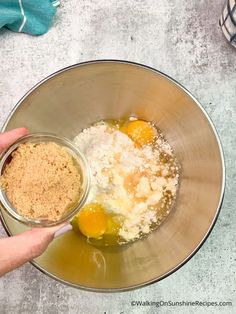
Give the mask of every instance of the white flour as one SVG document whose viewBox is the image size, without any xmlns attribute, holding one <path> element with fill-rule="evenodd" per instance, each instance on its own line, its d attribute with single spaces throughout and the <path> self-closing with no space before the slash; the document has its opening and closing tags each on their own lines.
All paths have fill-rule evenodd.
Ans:
<svg viewBox="0 0 236 314">
<path fill-rule="evenodd" d="M 150 232 L 150 225 L 156 222 L 157 218 L 157 206 L 163 197 L 164 190 L 169 190 L 174 197 L 178 180 L 177 176 L 173 178 L 168 178 L 169 169 L 159 162 L 160 149 L 152 149 L 149 145 L 142 148 L 136 148 L 133 141 L 124 133 L 103 123 L 101 123 L 84 130 L 75 137 L 74 142 L 86 157 L 90 166 L 92 174 L 91 189 L 87 203 L 93 202 L 97 202 L 103 206 L 108 212 L 122 217 L 123 224 L 119 231 L 119 235 L 126 241 L 132 240 L 138 238 L 141 233 L 145 234 Z M 163 143 L 163 151 L 172 154 L 171 146 L 161 139 L 158 139 L 160 147 Z"/>
</svg>

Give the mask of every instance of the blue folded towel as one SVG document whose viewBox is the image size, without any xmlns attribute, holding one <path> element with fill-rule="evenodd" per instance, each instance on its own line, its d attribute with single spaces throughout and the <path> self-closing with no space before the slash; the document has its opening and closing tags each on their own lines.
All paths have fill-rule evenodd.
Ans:
<svg viewBox="0 0 236 314">
<path fill-rule="evenodd" d="M 13 31 L 17 32 L 21 32 L 28 33 L 34 35 L 39 35 L 43 34 L 47 32 L 52 22 L 53 17 L 56 12 L 56 8 L 59 4 L 59 1 L 51 0 L 0 0 L 0 28 L 5 27 Z"/>
</svg>

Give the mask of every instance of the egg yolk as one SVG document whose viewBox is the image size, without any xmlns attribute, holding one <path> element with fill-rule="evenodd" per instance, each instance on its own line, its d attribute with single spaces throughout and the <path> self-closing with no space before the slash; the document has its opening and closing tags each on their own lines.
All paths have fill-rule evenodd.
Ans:
<svg viewBox="0 0 236 314">
<path fill-rule="evenodd" d="M 138 145 L 141 146 L 149 144 L 152 144 L 156 136 L 156 131 L 154 127 L 149 123 L 145 121 L 141 120 L 136 120 L 128 123 L 128 125 L 123 129 L 126 134 Z"/>
<path fill-rule="evenodd" d="M 93 238 L 98 238 L 102 236 L 105 232 L 107 227 L 107 216 L 104 211 L 103 207 L 100 205 L 95 203 L 91 203 L 84 206 L 80 212 L 77 217 L 78 226 L 82 234 L 88 237 Z"/>
</svg>

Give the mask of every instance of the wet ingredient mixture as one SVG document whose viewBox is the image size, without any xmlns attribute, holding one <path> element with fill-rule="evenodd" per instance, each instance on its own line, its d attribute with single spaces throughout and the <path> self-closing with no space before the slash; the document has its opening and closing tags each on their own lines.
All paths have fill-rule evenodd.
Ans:
<svg viewBox="0 0 236 314">
<path fill-rule="evenodd" d="M 92 173 L 91 190 L 86 205 L 74 219 L 73 224 L 77 226 L 82 234 L 86 236 L 90 242 L 104 245 L 121 244 L 135 240 L 149 233 L 159 225 L 169 213 L 175 199 L 178 185 L 179 170 L 171 147 L 154 125 L 146 121 L 131 118 L 125 121 L 102 121 L 84 130 L 75 138 L 74 142 L 87 158 Z"/>
<path fill-rule="evenodd" d="M 81 178 L 78 170 L 78 166 L 66 149 L 52 142 L 37 144 L 29 143 L 20 144 L 18 148 L 12 153 L 12 158 L 9 164 L 7 164 L 1 179 L 1 184 L 5 190 L 7 197 L 20 215 L 33 219 L 46 219 L 52 221 L 57 221 L 69 210 L 76 204 L 81 194 Z"/>
</svg>

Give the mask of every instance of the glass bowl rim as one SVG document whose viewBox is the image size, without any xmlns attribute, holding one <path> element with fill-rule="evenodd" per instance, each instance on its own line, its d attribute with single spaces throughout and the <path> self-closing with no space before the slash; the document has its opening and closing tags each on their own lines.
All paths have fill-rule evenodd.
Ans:
<svg viewBox="0 0 236 314">
<path fill-rule="evenodd" d="M 19 214 L 8 199 L 5 193 L 3 188 L 0 187 L 0 205 L 11 217 L 20 222 L 26 225 L 33 227 L 49 227 L 59 225 L 66 222 L 70 221 L 71 218 L 76 215 L 86 202 L 89 193 L 91 180 L 90 168 L 88 164 L 87 160 L 84 155 L 77 147 L 72 141 L 65 137 L 54 135 L 56 134 L 45 132 L 37 132 L 33 133 L 30 133 L 18 139 L 8 147 L 1 152 L 0 157 L 0 177 L 3 173 L 3 170 L 7 160 L 10 155 L 18 148 L 20 144 L 34 142 L 33 140 L 37 140 L 34 143 L 53 142 L 63 147 L 69 148 L 78 158 L 81 162 L 84 169 L 81 168 L 83 179 L 82 183 L 84 187 L 82 195 L 79 201 L 76 206 L 60 219 L 56 221 L 45 221 L 38 219 L 34 219 L 28 218 Z M 71 156 L 73 155 L 69 152 L 68 152 Z"/>
</svg>

